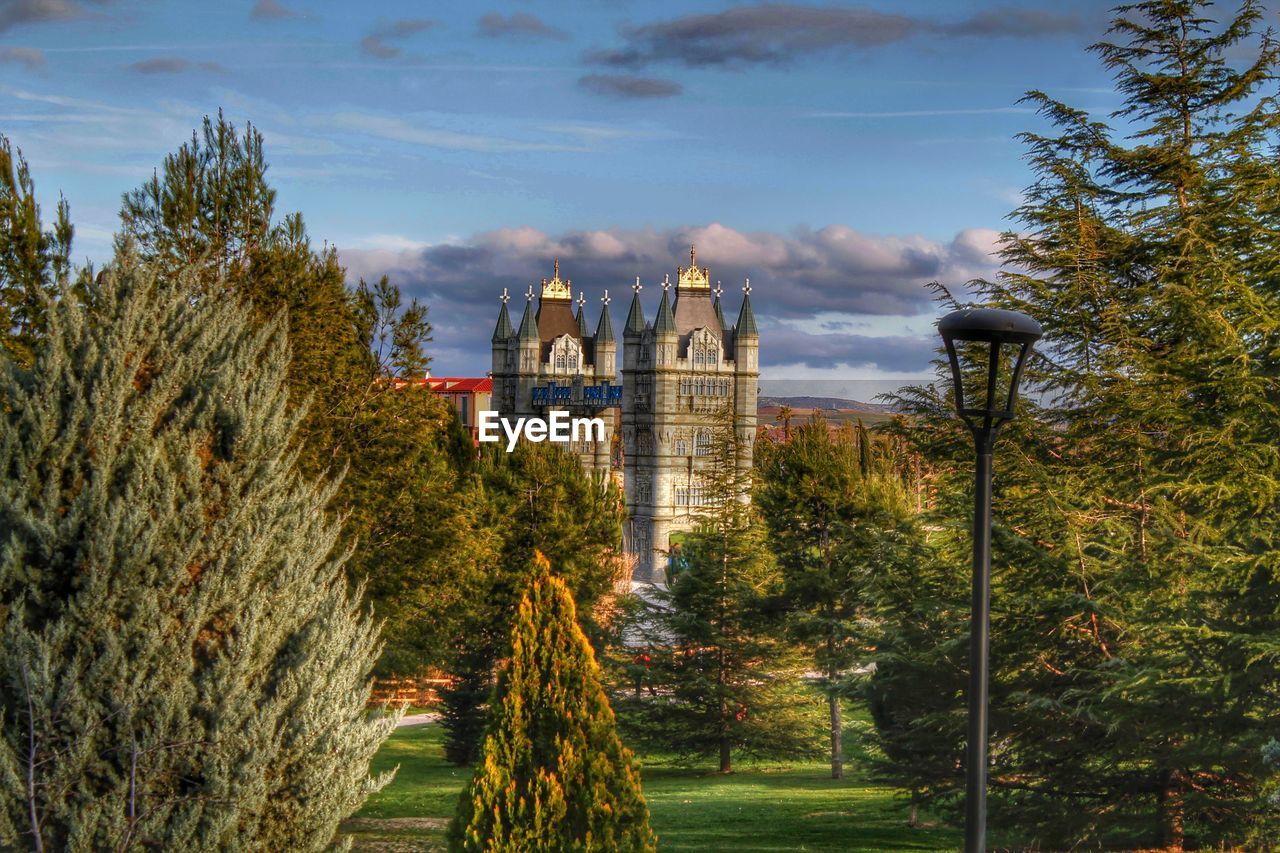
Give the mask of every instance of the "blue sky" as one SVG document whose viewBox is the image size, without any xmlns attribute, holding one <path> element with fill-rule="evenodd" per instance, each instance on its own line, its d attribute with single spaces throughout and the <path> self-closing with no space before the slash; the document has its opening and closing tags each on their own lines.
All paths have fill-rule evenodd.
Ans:
<svg viewBox="0 0 1280 853">
<path fill-rule="evenodd" d="M 72 205 L 78 259 L 106 260 L 121 193 L 139 185 L 209 112 L 222 108 L 237 125 L 250 120 L 263 131 L 280 213 L 302 210 L 314 240 L 338 245 L 352 278 L 385 273 L 431 306 L 436 374 L 482 374 L 499 292 L 549 275 L 551 257 L 594 301 L 609 287 L 616 325 L 635 275 L 650 285 L 643 293 L 653 314 L 662 277 L 686 261 L 689 241 L 725 288 L 732 315 L 744 276 L 751 276 L 766 378 L 868 378 L 921 375 L 932 357 L 934 308 L 925 285 L 934 279 L 954 288 L 994 268 L 989 253 L 1029 178 L 1015 134 L 1043 127 L 1017 100 L 1032 87 L 1103 114 L 1119 105 L 1106 74 L 1084 47 L 1103 36 L 1109 14 L 1104 3 L 876 2 L 849 4 L 685 2 L 304 3 L 290 0 L 202 3 L 54 0 L 0 0 L 0 130 L 25 152 L 47 211 L 61 191 Z"/>
</svg>

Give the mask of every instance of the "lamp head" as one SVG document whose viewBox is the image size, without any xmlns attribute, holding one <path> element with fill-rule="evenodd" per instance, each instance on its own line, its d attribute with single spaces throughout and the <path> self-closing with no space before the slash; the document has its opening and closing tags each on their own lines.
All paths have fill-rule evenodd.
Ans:
<svg viewBox="0 0 1280 853">
<path fill-rule="evenodd" d="M 979 440 L 989 442 L 1000 425 L 1012 418 L 1022 372 L 1033 345 L 1043 334 L 1040 323 L 1023 313 L 1000 309 L 975 308 L 955 311 L 939 320 L 938 328 L 946 347 L 952 371 L 957 411 Z M 969 352 L 986 350 L 986 360 L 985 369 L 986 376 L 985 397 L 966 405 L 963 377 L 956 342 L 986 344 L 986 348 L 968 348 Z M 997 388 L 1001 375 L 1002 357 L 1006 351 L 1013 357 L 1007 394 L 1003 385 Z"/>
</svg>

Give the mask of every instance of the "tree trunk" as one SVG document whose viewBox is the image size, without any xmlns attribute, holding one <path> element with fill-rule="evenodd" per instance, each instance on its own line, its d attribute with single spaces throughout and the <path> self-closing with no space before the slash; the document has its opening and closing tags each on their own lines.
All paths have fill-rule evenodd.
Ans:
<svg viewBox="0 0 1280 853">
<path fill-rule="evenodd" d="M 830 721 L 831 779 L 843 779 L 842 713 L 840 696 L 833 689 L 829 696 Z"/>
<path fill-rule="evenodd" d="M 1178 771 L 1166 771 L 1161 776 L 1159 789 L 1156 796 L 1156 842 L 1161 850 L 1180 851 L 1184 849 L 1184 833 L 1180 778 Z"/>
<path fill-rule="evenodd" d="M 730 738 L 726 736 L 722 736 L 720 740 L 720 764 L 719 771 L 722 773 L 728 773 L 732 771 L 731 762 L 731 745 Z"/>
</svg>

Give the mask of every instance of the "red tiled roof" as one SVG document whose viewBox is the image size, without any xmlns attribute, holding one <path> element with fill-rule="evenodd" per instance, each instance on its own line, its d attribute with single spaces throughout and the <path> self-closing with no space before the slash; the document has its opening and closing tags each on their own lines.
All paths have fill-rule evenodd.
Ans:
<svg viewBox="0 0 1280 853">
<path fill-rule="evenodd" d="M 488 377 L 478 378 L 436 377 L 430 377 L 424 380 L 430 388 L 438 393 L 492 393 L 492 379 Z"/>
</svg>

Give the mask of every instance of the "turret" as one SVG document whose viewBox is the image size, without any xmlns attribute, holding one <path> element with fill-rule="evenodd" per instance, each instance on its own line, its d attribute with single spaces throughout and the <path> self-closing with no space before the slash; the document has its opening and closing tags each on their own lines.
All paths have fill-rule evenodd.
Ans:
<svg viewBox="0 0 1280 853">
<path fill-rule="evenodd" d="M 527 294 L 527 300 L 517 337 L 517 344 L 519 355 L 517 370 L 522 374 L 531 373 L 537 375 L 540 345 L 539 331 L 533 309 L 533 290 L 532 285 Z"/>
<path fill-rule="evenodd" d="M 643 288 L 637 275 L 635 283 L 632 287 L 633 295 L 623 333 L 624 353 L 624 370 L 633 370 L 637 365 L 642 336 L 646 326 L 643 309 L 640 301 L 639 292 Z"/>
<path fill-rule="evenodd" d="M 576 319 L 579 337 L 585 339 L 590 335 L 585 316 L 584 309 L 586 298 L 580 291 L 577 301 L 578 308 L 576 315 Z"/>
<path fill-rule="evenodd" d="M 491 339 L 492 347 L 492 356 L 491 373 L 495 376 L 500 376 L 506 372 L 508 360 L 508 346 L 510 338 L 514 335 L 514 330 L 510 321 L 507 306 L 509 299 L 508 291 L 505 287 L 500 298 L 501 303 L 500 314 Z"/>
<path fill-rule="evenodd" d="M 611 300 L 606 289 L 601 299 L 602 308 L 594 339 L 594 367 L 596 380 L 605 379 L 611 380 L 615 377 L 616 367 L 616 343 L 609 313 L 608 306 Z M 579 318 L 583 317 L 580 305 Z"/>
<path fill-rule="evenodd" d="M 674 317 L 669 298 L 670 281 L 668 276 L 663 282 L 663 293 L 657 316 L 653 325 L 654 341 L 654 366 L 659 367 L 675 367 L 676 345 L 678 338 Z"/>
<path fill-rule="evenodd" d="M 759 333 L 749 299 L 751 288 L 748 278 L 743 288 L 744 296 L 737 323 L 734 332 L 734 341 L 735 359 L 738 371 L 758 374 L 758 359 Z"/>
</svg>

